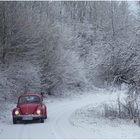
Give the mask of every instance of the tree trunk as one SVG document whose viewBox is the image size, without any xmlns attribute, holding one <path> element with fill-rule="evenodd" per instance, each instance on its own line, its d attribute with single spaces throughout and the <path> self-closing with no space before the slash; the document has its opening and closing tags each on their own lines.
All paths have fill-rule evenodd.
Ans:
<svg viewBox="0 0 140 140">
<path fill-rule="evenodd" d="M 2 47 L 2 62 L 5 63 L 6 47 L 6 15 L 5 11 L 6 13 L 5 2 L 3 2 L 3 34 Z"/>
</svg>

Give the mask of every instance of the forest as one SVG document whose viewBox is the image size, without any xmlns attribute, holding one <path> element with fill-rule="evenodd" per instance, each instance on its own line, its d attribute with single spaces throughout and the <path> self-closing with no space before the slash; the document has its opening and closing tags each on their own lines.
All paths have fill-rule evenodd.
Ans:
<svg viewBox="0 0 140 140">
<path fill-rule="evenodd" d="M 72 93 L 75 94 L 90 92 L 94 92 L 94 87 L 103 88 L 118 88 L 120 89 L 123 84 L 127 85 L 131 94 L 135 93 L 139 95 L 140 75 L 140 2 L 135 2 L 138 11 L 134 12 L 130 9 L 130 4 L 126 1 L 1 1 L 0 4 L 0 77 L 0 91 L 1 101 L 13 100 L 17 96 L 23 93 L 43 93 L 51 95 L 68 95 Z"/>
</svg>

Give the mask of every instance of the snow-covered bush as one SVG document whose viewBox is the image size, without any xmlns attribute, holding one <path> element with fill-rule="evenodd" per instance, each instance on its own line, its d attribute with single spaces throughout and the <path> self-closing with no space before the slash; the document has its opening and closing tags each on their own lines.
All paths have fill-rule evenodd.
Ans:
<svg viewBox="0 0 140 140">
<path fill-rule="evenodd" d="M 126 95 L 129 93 L 126 93 L 125 98 L 121 99 L 119 98 L 121 97 L 118 97 L 115 103 L 111 104 L 106 104 L 102 105 L 104 106 L 104 111 L 103 113 L 104 117 L 109 118 L 113 118 L 113 119 L 117 118 L 126 119 L 139 119 L 140 115 L 140 103 L 136 94 L 135 93 L 128 95 L 130 96 Z"/>
<path fill-rule="evenodd" d="M 5 101 L 8 100 L 17 100 L 17 96 L 21 95 L 21 94 L 29 92 L 32 93 L 39 93 L 41 92 L 40 85 L 41 84 L 40 77 L 40 72 L 39 68 L 30 63 L 26 62 L 19 63 L 21 64 L 15 62 L 15 63 L 10 64 L 6 70 L 3 72 L 2 70 L 1 73 L 0 89 L 1 95 L 1 100 Z"/>
</svg>

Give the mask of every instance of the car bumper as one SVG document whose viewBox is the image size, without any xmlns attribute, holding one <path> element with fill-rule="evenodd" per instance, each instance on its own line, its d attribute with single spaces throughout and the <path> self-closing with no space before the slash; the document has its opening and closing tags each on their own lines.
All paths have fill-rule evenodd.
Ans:
<svg viewBox="0 0 140 140">
<path fill-rule="evenodd" d="M 45 117 L 42 115 L 36 115 L 32 114 L 34 115 L 14 115 L 13 118 L 32 118 L 33 119 Z"/>
</svg>

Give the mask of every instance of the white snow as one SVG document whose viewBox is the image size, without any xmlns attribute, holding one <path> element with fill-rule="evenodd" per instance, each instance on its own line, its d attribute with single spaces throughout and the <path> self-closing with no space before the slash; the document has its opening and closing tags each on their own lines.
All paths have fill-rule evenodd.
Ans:
<svg viewBox="0 0 140 140">
<path fill-rule="evenodd" d="M 110 119 L 104 118 L 102 114 L 103 104 L 106 103 L 111 104 L 115 102 L 119 93 L 123 99 L 124 95 L 124 91 L 117 91 L 112 93 L 112 94 L 108 91 L 102 90 L 97 91 L 93 94 L 88 93 L 83 95 L 67 97 L 62 97 L 48 96 L 44 99 L 48 108 L 48 119 L 44 123 L 36 122 L 23 123 L 19 123 L 15 125 L 12 122 L 12 110 L 16 105 L 13 103 L 8 103 L 4 111 L 0 115 L 0 139 L 43 139 L 41 138 L 48 139 L 103 139 L 109 139 L 107 138 L 116 139 L 116 138 L 123 139 L 140 139 L 140 129 L 138 125 L 133 123 L 133 121 L 129 120 L 114 119 Z"/>
<path fill-rule="evenodd" d="M 132 120 L 117 119 L 107 118 L 103 117 L 102 113 L 103 109 L 103 106 L 99 105 L 89 105 L 87 106 L 77 110 L 71 115 L 70 120 L 71 124 L 77 127 L 78 128 L 83 128 L 86 130 L 91 132 L 91 136 L 88 138 L 94 138 L 99 139 L 97 138 L 104 139 L 134 139 L 132 138 L 139 139 L 140 137 L 140 131 L 137 130 L 139 129 L 138 125 L 134 124 Z"/>
</svg>

